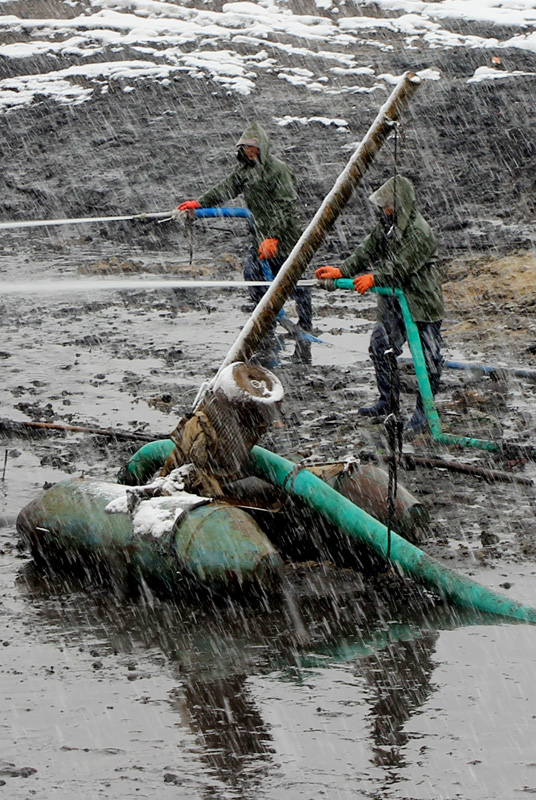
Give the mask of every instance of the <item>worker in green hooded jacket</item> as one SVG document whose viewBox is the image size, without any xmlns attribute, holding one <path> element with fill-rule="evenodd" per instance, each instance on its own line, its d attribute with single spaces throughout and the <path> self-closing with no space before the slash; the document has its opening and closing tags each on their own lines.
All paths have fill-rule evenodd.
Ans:
<svg viewBox="0 0 536 800">
<path fill-rule="evenodd" d="M 250 250 L 244 266 L 244 280 L 258 281 L 271 280 L 277 273 L 287 258 L 302 233 L 298 213 L 298 199 L 293 172 L 284 162 L 271 154 L 268 136 L 262 126 L 256 121 L 247 127 L 237 143 L 237 164 L 230 174 L 195 200 L 185 201 L 178 206 L 179 212 L 216 206 L 242 195 L 248 208 L 252 213 L 254 228 L 254 243 Z M 296 287 L 292 295 L 297 307 L 299 325 L 303 331 L 310 332 L 312 328 L 312 313 L 311 290 L 307 287 Z M 303 338 L 296 341 L 295 359 L 310 362 L 310 343 Z M 250 297 L 256 305 L 266 291 L 261 287 L 250 287 Z"/>
<path fill-rule="evenodd" d="M 355 290 L 362 294 L 374 286 L 399 288 L 404 291 L 411 314 L 419 330 L 432 392 L 437 393 L 443 365 L 441 328 L 444 306 L 440 277 L 436 262 L 437 241 L 429 225 L 417 209 L 415 191 L 410 180 L 400 175 L 390 179 L 368 198 L 377 210 L 378 222 L 372 231 L 340 268 L 325 266 L 316 270 L 315 275 L 319 280 L 354 276 Z M 398 300 L 380 294 L 377 309 L 377 321 L 371 336 L 369 352 L 374 365 L 380 397 L 374 405 L 357 409 L 359 414 L 370 417 L 386 416 L 394 404 L 398 407 L 400 388 L 399 374 L 389 356 L 394 349 L 394 356 L 399 357 L 406 338 L 406 332 Z M 415 432 L 428 428 L 422 401 L 419 394 L 414 412 L 406 428 Z"/>
</svg>

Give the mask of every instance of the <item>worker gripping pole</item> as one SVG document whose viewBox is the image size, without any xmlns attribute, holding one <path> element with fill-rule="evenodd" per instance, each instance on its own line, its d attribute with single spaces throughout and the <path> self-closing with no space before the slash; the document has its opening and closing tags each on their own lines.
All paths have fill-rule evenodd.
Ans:
<svg viewBox="0 0 536 800">
<path fill-rule="evenodd" d="M 225 358 L 218 373 L 232 362 L 247 360 L 253 353 L 288 298 L 326 236 L 331 229 L 378 152 L 392 131 L 393 126 L 398 120 L 422 81 L 416 74 L 407 72 L 401 79 L 386 102 L 381 108 L 375 120 L 338 179 L 279 271 L 271 286 L 259 303 Z"/>
</svg>

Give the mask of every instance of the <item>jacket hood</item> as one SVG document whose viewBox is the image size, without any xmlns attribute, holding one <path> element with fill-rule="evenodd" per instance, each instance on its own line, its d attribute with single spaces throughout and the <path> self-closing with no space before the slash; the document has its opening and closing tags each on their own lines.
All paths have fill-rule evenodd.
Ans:
<svg viewBox="0 0 536 800">
<path fill-rule="evenodd" d="M 249 144 L 260 148 L 260 159 L 262 163 L 265 163 L 269 155 L 270 148 L 267 134 L 263 127 L 257 122 L 253 122 L 246 128 L 237 143 L 237 147 L 240 145 Z"/>
<path fill-rule="evenodd" d="M 381 209 L 386 207 L 395 209 L 396 213 L 396 224 L 398 229 L 403 232 L 407 226 L 409 220 L 415 208 L 416 199 L 414 186 L 410 180 L 402 176 L 396 176 L 391 178 L 372 194 L 369 197 L 369 201 Z"/>
</svg>

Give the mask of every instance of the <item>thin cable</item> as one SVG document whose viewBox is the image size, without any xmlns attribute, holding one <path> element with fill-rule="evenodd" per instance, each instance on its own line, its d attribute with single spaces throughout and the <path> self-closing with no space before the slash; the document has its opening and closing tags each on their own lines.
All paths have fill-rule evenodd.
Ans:
<svg viewBox="0 0 536 800">
<path fill-rule="evenodd" d="M 395 313 L 395 306 L 397 302 L 394 298 L 389 300 L 389 322 L 388 326 L 389 348 L 385 353 L 389 363 L 389 413 L 384 423 L 386 431 L 390 454 L 388 472 L 387 523 L 387 559 L 390 560 L 393 524 L 395 519 L 398 484 L 398 462 L 401 456 L 402 448 L 402 425 L 400 415 L 400 399 L 399 376 L 394 335 Z M 398 135 L 399 123 L 395 122 L 393 161 L 393 225 L 392 229 L 393 237 L 397 241 L 397 213 L 398 209 L 397 194 L 398 172 Z"/>
</svg>

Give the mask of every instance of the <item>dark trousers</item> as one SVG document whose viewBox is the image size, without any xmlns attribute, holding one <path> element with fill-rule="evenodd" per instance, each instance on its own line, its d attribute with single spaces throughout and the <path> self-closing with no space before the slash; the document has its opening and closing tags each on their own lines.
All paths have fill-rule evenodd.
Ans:
<svg viewBox="0 0 536 800">
<path fill-rule="evenodd" d="M 400 355 L 407 336 L 405 326 L 398 301 L 386 300 L 385 309 L 380 320 L 376 323 L 371 336 L 369 347 L 369 353 L 375 369 L 377 383 L 381 400 L 388 403 L 392 391 L 394 399 L 398 404 L 400 390 L 400 379 L 397 367 L 392 370 L 387 351 L 393 346 L 395 357 Z M 442 320 L 433 322 L 416 322 L 419 332 L 433 396 L 437 393 L 443 366 L 441 325 Z M 417 407 L 422 408 L 422 400 L 419 394 L 417 401 Z"/>
<path fill-rule="evenodd" d="M 312 331 L 312 307 L 311 290 L 307 287 L 296 287 L 290 295 L 295 302 L 298 315 L 298 322 L 301 328 L 306 331 Z M 249 251 L 247 259 L 244 265 L 243 273 L 245 281 L 259 281 L 270 280 L 265 274 L 256 247 L 251 247 Z M 276 275 L 287 258 L 281 257 L 278 257 L 268 260 L 268 266 L 273 276 Z M 256 286 L 249 289 L 250 296 L 252 300 L 256 305 L 267 291 L 261 287 Z"/>
</svg>

